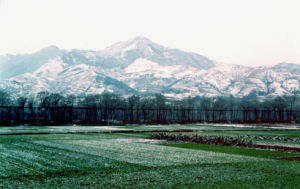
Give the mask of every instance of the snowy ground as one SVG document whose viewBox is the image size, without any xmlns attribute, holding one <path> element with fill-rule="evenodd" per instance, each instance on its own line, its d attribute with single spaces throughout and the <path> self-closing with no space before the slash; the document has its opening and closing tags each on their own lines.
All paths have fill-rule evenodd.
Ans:
<svg viewBox="0 0 300 189">
<path fill-rule="evenodd" d="M 202 126 L 209 126 L 224 127 L 228 127 L 245 128 L 257 128 L 274 129 L 293 130 L 299 129 L 300 131 L 300 125 L 298 124 L 216 124 L 214 123 L 204 124 L 200 123 L 202 124 L 197 124 L 195 125 Z"/>
<path fill-rule="evenodd" d="M 140 131 L 149 131 L 149 132 L 153 131 L 166 130 L 170 131 L 183 130 L 203 131 L 206 130 L 225 130 L 230 129 L 234 130 L 239 129 L 254 129 L 261 130 L 259 129 L 278 130 L 299 130 L 300 133 L 300 125 L 290 124 L 246 124 L 204 124 L 201 123 L 197 124 L 188 124 L 184 125 L 180 124 L 162 125 L 137 125 L 115 126 L 82 126 L 78 125 L 62 126 L 22 126 L 10 127 L 0 126 L 0 134 L 10 134 L 33 133 L 73 133 L 96 132 L 106 132 L 110 131 L 114 132 L 123 131 L 131 132 Z"/>
</svg>

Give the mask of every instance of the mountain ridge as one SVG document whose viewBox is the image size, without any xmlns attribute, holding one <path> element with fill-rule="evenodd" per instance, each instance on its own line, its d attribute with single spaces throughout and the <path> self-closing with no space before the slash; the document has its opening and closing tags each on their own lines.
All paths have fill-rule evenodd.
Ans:
<svg viewBox="0 0 300 189">
<path fill-rule="evenodd" d="M 161 93 L 169 97 L 181 98 L 188 96 L 225 96 L 232 95 L 238 97 L 242 97 L 254 93 L 262 97 L 270 97 L 278 95 L 286 95 L 299 94 L 300 88 L 300 64 L 282 62 L 272 66 L 266 66 L 252 67 L 248 66 L 218 63 L 204 56 L 195 53 L 183 51 L 162 46 L 142 36 L 139 36 L 126 41 L 119 42 L 99 51 L 74 49 L 70 50 L 62 50 L 55 46 L 50 46 L 31 54 L 17 55 L 10 55 L 8 58 L 0 55 L 0 87 L 16 96 L 35 96 L 38 91 L 45 90 L 52 92 L 58 92 L 64 95 L 71 94 L 79 95 L 94 94 L 98 94 L 104 92 L 112 92 L 123 96 L 135 94 L 146 95 Z"/>
</svg>

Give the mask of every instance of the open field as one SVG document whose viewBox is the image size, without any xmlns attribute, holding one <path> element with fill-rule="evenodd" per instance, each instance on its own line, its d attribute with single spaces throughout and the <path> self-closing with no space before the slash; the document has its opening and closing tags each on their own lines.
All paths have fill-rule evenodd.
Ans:
<svg viewBox="0 0 300 189">
<path fill-rule="evenodd" d="M 292 130 L 267 128 L 218 126 L 208 125 L 157 125 L 151 126 L 141 125 L 118 126 L 102 126 L 94 127 L 73 126 L 55 127 L 0 127 L 0 187 L 9 188 L 80 188 L 84 187 L 97 188 L 201 188 L 300 188 L 300 160 L 294 157 L 300 157 L 300 153 L 293 153 L 243 148 L 228 146 L 222 146 L 188 143 L 182 143 L 168 142 L 148 139 L 152 133 L 161 131 L 168 132 L 180 131 L 184 134 L 195 134 L 209 136 L 263 136 L 299 138 L 300 132 L 297 128 Z M 300 149 L 300 142 L 263 140 L 258 137 L 254 142 L 263 143 L 270 143 L 280 145 L 291 145 Z"/>
</svg>

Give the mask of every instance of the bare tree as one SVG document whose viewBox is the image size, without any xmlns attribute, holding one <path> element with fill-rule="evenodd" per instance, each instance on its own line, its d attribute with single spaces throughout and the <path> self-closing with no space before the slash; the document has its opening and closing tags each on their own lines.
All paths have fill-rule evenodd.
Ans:
<svg viewBox="0 0 300 189">
<path fill-rule="evenodd" d="M 293 112 L 295 105 L 296 101 L 298 100 L 298 96 L 294 95 L 289 96 L 285 95 L 284 97 L 283 95 L 283 98 L 286 102 L 288 110 L 289 108 L 289 113 L 288 118 L 289 116 L 288 120 L 289 118 L 288 122 L 290 122 L 295 119 L 293 118 L 295 117 L 293 113 Z"/>
<path fill-rule="evenodd" d="M 17 100 L 17 106 L 19 107 L 15 108 L 17 117 L 17 121 L 20 122 L 24 122 L 25 120 L 25 106 L 27 99 L 27 98 L 21 96 L 21 98 L 20 96 Z"/>
<path fill-rule="evenodd" d="M 10 104 L 10 98 L 9 94 L 4 91 L 5 90 L 0 90 L 0 120 L 1 124 L 4 124 L 10 122 L 10 113 L 11 109 L 9 108 L 5 108 L 2 106 L 9 106 Z"/>
<path fill-rule="evenodd" d="M 213 100 L 210 98 L 204 97 L 201 102 L 201 108 L 204 110 L 205 114 L 204 120 L 208 122 L 210 121 L 210 115 L 212 111 L 213 104 Z"/>
<path fill-rule="evenodd" d="M 134 95 L 132 96 L 131 96 L 127 99 L 129 107 L 130 122 L 131 121 L 138 120 L 139 118 L 139 113 L 140 97 L 135 95 Z M 134 110 L 136 114 L 136 119 L 134 119 Z"/>
</svg>

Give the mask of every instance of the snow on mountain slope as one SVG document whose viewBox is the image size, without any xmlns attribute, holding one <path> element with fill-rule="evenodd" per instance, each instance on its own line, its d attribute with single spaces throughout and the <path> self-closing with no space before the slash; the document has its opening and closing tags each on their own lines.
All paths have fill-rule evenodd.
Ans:
<svg viewBox="0 0 300 189">
<path fill-rule="evenodd" d="M 294 65 L 292 64 L 286 66 L 288 67 L 278 69 L 277 65 L 270 67 L 264 67 L 250 68 L 248 76 L 244 77 L 238 81 L 235 85 L 230 88 L 231 91 L 237 92 L 232 95 L 239 96 L 244 96 L 249 94 L 250 92 L 255 91 L 259 94 L 263 96 L 263 95 L 278 96 L 293 94 L 298 94 L 300 89 L 299 86 L 300 78 L 300 74 L 292 71 L 287 68 Z"/>
<path fill-rule="evenodd" d="M 131 39 L 127 41 L 115 43 L 115 44 L 102 50 L 100 53 L 105 56 L 117 57 L 118 58 L 124 57 L 126 56 L 126 52 L 133 50 L 140 50 L 140 52 L 148 56 L 156 55 L 155 54 L 155 53 L 151 47 L 154 47 L 158 49 L 163 49 L 165 48 L 156 44 L 155 44 L 145 37 L 139 36 L 136 37 Z"/>
<path fill-rule="evenodd" d="M 0 88 L 5 90 L 7 92 L 13 97 L 22 96 L 31 97 L 35 97 L 38 92 L 41 91 L 51 91 L 51 87 L 48 85 L 46 81 L 30 73 L 25 73 L 25 74 L 14 77 L 0 83 Z"/>
<path fill-rule="evenodd" d="M 12 96 L 17 96 L 21 95 L 26 96 L 36 96 L 37 93 L 41 91 L 47 91 L 55 93 L 59 93 L 65 95 L 73 94 L 77 95 L 100 94 L 106 92 L 117 93 L 121 95 L 127 95 L 138 94 L 138 92 L 123 83 L 103 74 L 96 71 L 95 67 L 84 64 L 75 65 L 64 68 L 65 64 L 58 59 L 54 59 L 45 64 L 33 73 L 27 73 L 11 78 L 0 84 L 0 88 L 2 88 L 12 94 Z"/>
<path fill-rule="evenodd" d="M 52 79 L 53 80 L 56 78 L 57 74 L 64 70 L 67 66 L 67 64 L 62 61 L 60 57 L 58 57 L 50 60 L 46 63 L 33 72 L 33 74 L 39 77 L 46 78 L 50 80 Z"/>
<path fill-rule="evenodd" d="M 164 90 L 169 91 L 167 90 L 173 91 L 180 95 L 184 94 L 183 96 L 191 95 L 196 94 L 200 95 L 211 96 L 230 95 L 232 91 L 228 91 L 229 87 L 235 84 L 236 81 L 245 76 L 250 68 L 248 67 L 236 65 L 230 65 L 222 64 L 207 70 L 200 70 L 200 71 L 185 75 L 184 77 L 173 84 L 168 86 L 168 88 Z"/>
<path fill-rule="evenodd" d="M 161 65 L 166 65 L 170 66 L 179 65 L 186 65 L 194 67 L 201 69 L 208 69 L 215 66 L 214 62 L 206 57 L 200 55 L 195 53 L 186 52 L 176 49 L 172 49 L 159 45 L 144 37 L 139 36 L 134 38 L 127 41 L 117 43 L 103 50 L 98 52 L 100 56 L 113 59 L 116 61 L 121 62 L 121 66 L 127 66 L 134 62 L 135 60 L 140 58 L 149 60 L 157 63 Z"/>
<path fill-rule="evenodd" d="M 184 77 L 195 74 L 202 71 L 192 66 L 178 65 L 171 66 L 163 65 L 159 65 L 161 64 L 142 58 L 137 59 L 124 70 L 123 77 L 117 78 L 131 87 L 136 89 L 142 92 L 152 93 L 162 93 L 165 88 L 180 79 Z"/>
<path fill-rule="evenodd" d="M 26 73 L 31 73 L 37 69 L 49 60 L 62 55 L 62 51 L 58 49 L 58 48 L 54 46 L 50 46 L 32 54 L 14 55 L 6 55 L 1 57 L 3 58 L 0 58 L 0 80 L 2 80 L 6 79 Z"/>
<path fill-rule="evenodd" d="M 21 95 L 28 96 L 34 96 L 40 91 L 48 91 L 54 93 L 82 95 L 89 94 L 99 94 L 105 92 L 110 92 L 125 96 L 135 94 L 150 94 L 161 93 L 167 96 L 173 97 L 200 96 L 211 96 L 230 95 L 242 97 L 254 92 L 258 95 L 263 97 L 290 94 L 300 94 L 300 65 L 289 63 L 281 63 L 274 66 L 249 67 L 245 66 L 216 63 L 205 57 L 197 54 L 181 51 L 177 49 L 171 49 L 157 44 L 144 37 L 137 37 L 127 41 L 117 43 L 100 51 L 82 50 L 61 50 L 54 46 L 49 47 L 32 54 L 20 55 L 12 55 L 0 56 L 0 87 L 15 96 Z"/>
<path fill-rule="evenodd" d="M 279 70 L 273 67 L 249 67 L 237 65 L 220 65 L 208 70 L 203 70 L 197 73 L 184 78 L 170 86 L 164 91 L 171 91 L 173 93 L 177 94 L 178 97 L 191 95 L 192 97 L 196 94 L 202 96 L 223 96 L 232 95 L 238 97 L 246 96 L 253 92 L 260 96 L 278 96 L 294 94 L 299 94 L 300 86 L 300 75 L 286 70 Z M 167 93 L 170 95 L 170 92 Z"/>
<path fill-rule="evenodd" d="M 153 62 L 149 60 L 141 58 L 135 60 L 132 64 L 125 68 L 125 74 L 133 74 L 133 76 L 138 77 L 142 75 L 147 75 L 153 74 L 154 77 L 161 78 L 170 78 L 178 76 L 178 74 L 183 75 L 181 76 L 195 73 L 200 70 L 190 66 L 176 65 L 171 66 L 161 65 L 159 63 Z"/>
</svg>

